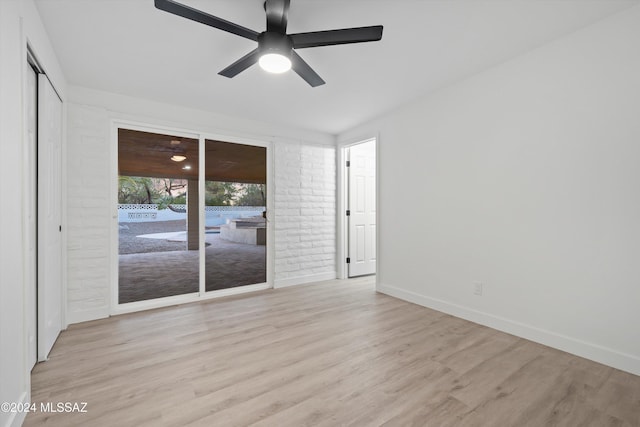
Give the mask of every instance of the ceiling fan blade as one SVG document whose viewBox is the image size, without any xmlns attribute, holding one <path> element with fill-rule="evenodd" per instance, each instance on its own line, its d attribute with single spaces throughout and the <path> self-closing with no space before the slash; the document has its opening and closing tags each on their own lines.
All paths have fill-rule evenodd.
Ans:
<svg viewBox="0 0 640 427">
<path fill-rule="evenodd" d="M 252 30 L 233 23 L 171 0 L 155 0 L 155 7 L 158 9 L 192 20 L 239 36 L 255 41 L 257 41 L 259 33 Z"/>
<path fill-rule="evenodd" d="M 255 49 L 232 64 L 223 70 L 217 74 L 230 78 L 235 76 L 241 72 L 245 70 L 257 62 L 259 58 L 259 50 Z"/>
<path fill-rule="evenodd" d="M 267 31 L 274 31 L 282 34 L 286 34 L 286 32 L 288 21 L 288 15 L 290 3 L 290 0 L 266 0 L 265 5 L 267 20 Z"/>
<path fill-rule="evenodd" d="M 292 51 L 291 59 L 292 65 L 293 70 L 309 84 L 313 87 L 316 87 L 325 84 L 325 82 L 295 51 Z"/>
<path fill-rule="evenodd" d="M 383 26 L 374 26 L 322 31 L 292 34 L 289 35 L 295 49 L 314 47 L 365 42 L 377 41 L 382 38 Z"/>
</svg>

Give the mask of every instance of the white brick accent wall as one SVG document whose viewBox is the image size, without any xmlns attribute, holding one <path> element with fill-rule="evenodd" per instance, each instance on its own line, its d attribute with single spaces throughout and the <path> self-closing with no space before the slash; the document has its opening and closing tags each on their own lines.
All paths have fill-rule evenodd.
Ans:
<svg viewBox="0 0 640 427">
<path fill-rule="evenodd" d="M 336 147 L 281 143 L 274 146 L 275 172 L 275 287 L 279 287 L 336 278 Z"/>
<path fill-rule="evenodd" d="M 111 198 L 111 151 L 110 118 L 115 114 L 104 109 L 69 103 L 68 108 L 68 290 L 68 324 L 105 317 L 110 314 L 111 274 L 112 253 L 111 240 L 112 213 Z M 279 287 L 336 278 L 336 149 L 332 146 L 277 141 L 273 143 L 274 173 L 274 216 L 273 221 L 275 254 L 274 286 Z"/>
<path fill-rule="evenodd" d="M 109 316 L 110 273 L 110 163 L 108 116 L 106 110 L 91 108 L 68 104 L 68 148 L 67 152 L 68 176 L 68 202 L 67 206 L 68 224 L 68 244 L 67 319 L 70 324 L 97 318 Z"/>
</svg>

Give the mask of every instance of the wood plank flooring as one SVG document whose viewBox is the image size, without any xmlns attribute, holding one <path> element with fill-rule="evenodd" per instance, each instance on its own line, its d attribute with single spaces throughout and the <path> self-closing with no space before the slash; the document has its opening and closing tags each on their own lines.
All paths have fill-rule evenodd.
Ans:
<svg viewBox="0 0 640 427">
<path fill-rule="evenodd" d="M 47 362 L 36 365 L 32 377 L 32 402 L 87 402 L 87 413 L 31 413 L 26 420 L 26 426 L 297 426 L 640 426 L 640 377 L 623 372 L 463 320 L 374 292 L 373 277 L 355 280 L 326 282 L 155 310 L 74 325 L 62 333 Z"/>
</svg>

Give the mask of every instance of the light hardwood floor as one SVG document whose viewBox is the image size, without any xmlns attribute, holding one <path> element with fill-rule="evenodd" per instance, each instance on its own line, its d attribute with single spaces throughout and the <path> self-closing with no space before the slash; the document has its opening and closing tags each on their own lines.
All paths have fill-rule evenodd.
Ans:
<svg viewBox="0 0 640 427">
<path fill-rule="evenodd" d="M 623 372 L 466 321 L 376 293 L 372 277 L 287 288 L 121 316 L 72 326 L 61 334 L 48 362 L 37 365 L 32 376 L 33 402 L 87 402 L 87 414 L 29 414 L 24 425 L 91 426 L 324 426 L 352 425 L 357 426 L 640 426 L 640 377 Z"/>
</svg>

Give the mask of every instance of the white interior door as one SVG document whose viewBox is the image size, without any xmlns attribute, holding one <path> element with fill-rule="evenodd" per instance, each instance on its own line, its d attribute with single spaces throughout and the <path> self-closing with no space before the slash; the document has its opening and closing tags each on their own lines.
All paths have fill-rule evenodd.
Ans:
<svg viewBox="0 0 640 427">
<path fill-rule="evenodd" d="M 37 227 L 37 161 L 37 87 L 38 81 L 36 72 L 28 65 L 27 80 L 27 142 L 25 148 L 25 156 L 27 163 L 24 187 L 26 222 L 25 226 L 26 256 L 25 279 L 27 306 L 27 327 L 28 365 L 31 369 L 37 361 L 37 257 L 36 249 Z"/>
<path fill-rule="evenodd" d="M 62 133 L 62 103 L 45 74 L 39 74 L 38 79 L 38 360 L 45 361 L 62 328 L 62 312 L 61 216 L 61 155 Z"/>
<path fill-rule="evenodd" d="M 349 160 L 348 175 L 348 205 L 349 215 L 348 220 L 349 226 L 348 259 L 348 276 L 352 277 L 376 273 L 376 142 L 372 140 L 349 148 L 348 153 Z"/>
</svg>

